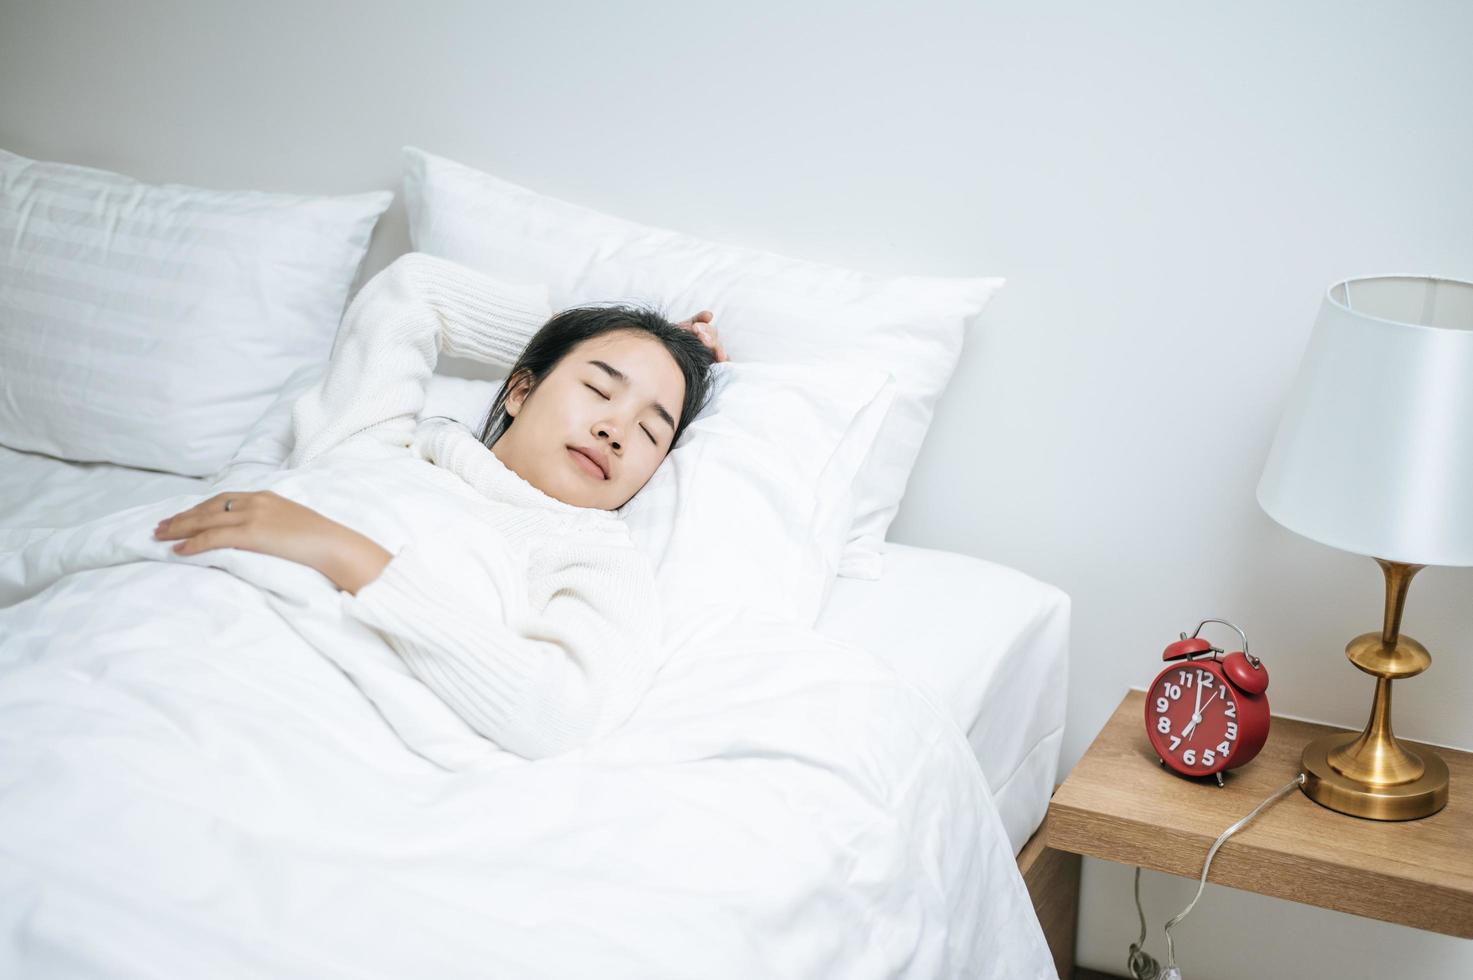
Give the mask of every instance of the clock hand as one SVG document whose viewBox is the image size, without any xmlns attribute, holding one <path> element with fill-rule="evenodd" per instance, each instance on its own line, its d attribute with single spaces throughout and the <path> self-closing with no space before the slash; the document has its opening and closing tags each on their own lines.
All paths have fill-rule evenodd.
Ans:
<svg viewBox="0 0 1473 980">
<path fill-rule="evenodd" d="M 1190 723 L 1184 726 L 1180 737 L 1187 738 L 1194 729 L 1196 724 L 1200 721 L 1201 695 L 1201 685 L 1195 685 L 1196 690 L 1196 694 L 1193 712 Z"/>
<path fill-rule="evenodd" d="M 1183 730 L 1183 738 L 1189 738 L 1188 731 L 1194 733 L 1195 727 L 1201 720 L 1201 714 L 1199 710 L 1193 716 L 1189 725 Z M 1212 702 L 1218 697 L 1221 692 L 1220 690 L 1215 692 L 1206 704 L 1202 705 L 1202 709 L 1209 707 Z"/>
</svg>

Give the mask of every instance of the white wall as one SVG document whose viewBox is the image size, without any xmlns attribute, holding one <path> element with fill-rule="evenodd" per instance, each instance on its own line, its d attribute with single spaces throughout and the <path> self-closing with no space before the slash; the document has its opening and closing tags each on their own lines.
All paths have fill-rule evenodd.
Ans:
<svg viewBox="0 0 1473 980">
<path fill-rule="evenodd" d="M 1473 8 L 1461 3 L 890 4 L 729 4 L 235 3 L 0 0 L 0 146 L 27 155 L 107 167 L 149 180 L 334 194 L 396 185 L 401 144 L 413 143 L 548 193 L 651 224 L 884 273 L 1003 274 L 1011 281 L 974 327 L 891 538 L 999 559 L 1064 587 L 1075 599 L 1066 765 L 1072 765 L 1129 685 L 1145 685 L 1167 640 L 1210 614 L 1240 621 L 1272 668 L 1276 711 L 1358 727 L 1372 687 L 1339 653 L 1349 636 L 1379 626 L 1381 581 L 1375 564 L 1295 537 L 1259 512 L 1252 491 L 1323 288 L 1339 276 L 1424 270 L 1473 278 Z M 1473 975 L 1473 944 L 1213 887 L 1180 934 L 1191 977 Z M 1473 746 L 1472 571 L 1428 569 L 1414 583 L 1404 626 L 1434 652 L 1430 674 L 1397 686 L 1397 731 L 1413 738 Z M 1135 930 L 1127 869 L 1087 861 L 1080 962 L 1117 971 Z M 1190 898 L 1190 883 L 1151 874 L 1144 892 L 1157 924 Z M 398 203 L 375 244 L 368 273 L 408 246 Z M 1222 924 L 1254 941 L 1230 946 Z"/>
</svg>

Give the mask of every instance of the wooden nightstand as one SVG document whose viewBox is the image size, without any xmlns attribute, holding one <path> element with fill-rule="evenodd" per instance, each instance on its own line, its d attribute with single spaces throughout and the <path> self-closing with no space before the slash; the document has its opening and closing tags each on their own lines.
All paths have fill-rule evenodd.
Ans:
<svg viewBox="0 0 1473 980">
<path fill-rule="evenodd" d="M 1210 882 L 1465 938 L 1473 938 L 1473 753 L 1437 748 L 1452 774 L 1449 804 L 1439 813 L 1413 822 L 1379 822 L 1343 815 L 1321 807 L 1297 792 L 1277 802 L 1225 843 L 1212 861 Z M 1312 738 L 1338 729 L 1274 716 L 1267 743 L 1254 761 L 1228 774 L 1225 787 L 1181 778 L 1163 769 L 1144 732 L 1144 693 L 1130 690 L 1078 764 L 1053 795 L 1047 814 L 1047 845 L 1051 848 L 1197 879 L 1207 850 L 1219 834 L 1298 773 L 1301 748 Z"/>
</svg>

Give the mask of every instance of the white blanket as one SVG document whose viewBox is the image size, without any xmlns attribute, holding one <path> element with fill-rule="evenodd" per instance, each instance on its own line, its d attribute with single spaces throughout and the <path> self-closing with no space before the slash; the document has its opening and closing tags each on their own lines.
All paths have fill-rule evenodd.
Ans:
<svg viewBox="0 0 1473 980">
<path fill-rule="evenodd" d="M 478 738 L 407 671 L 378 636 L 338 614 L 336 589 L 312 569 L 231 549 L 180 559 L 150 536 L 155 521 L 200 499 L 178 496 L 38 538 L 0 563 L 0 975 L 33 977 L 334 976 L 655 977 L 1054 977 L 1050 957 L 980 769 L 957 726 L 874 656 L 804 628 L 728 615 L 680 643 L 631 721 L 609 738 L 569 754 L 531 763 Z M 350 460 L 272 475 L 264 484 L 373 536 L 388 548 L 470 505 L 457 478 L 414 460 Z"/>
</svg>

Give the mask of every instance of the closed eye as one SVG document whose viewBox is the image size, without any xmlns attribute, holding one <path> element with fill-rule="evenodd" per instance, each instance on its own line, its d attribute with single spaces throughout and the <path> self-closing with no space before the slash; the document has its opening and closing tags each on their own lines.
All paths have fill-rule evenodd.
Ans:
<svg viewBox="0 0 1473 980">
<path fill-rule="evenodd" d="M 641 426 L 642 431 L 644 431 L 649 438 L 652 444 L 658 446 L 658 439 L 646 428 Z M 585 383 L 585 386 L 599 395 L 607 401 L 610 397 L 591 385 Z"/>
</svg>

